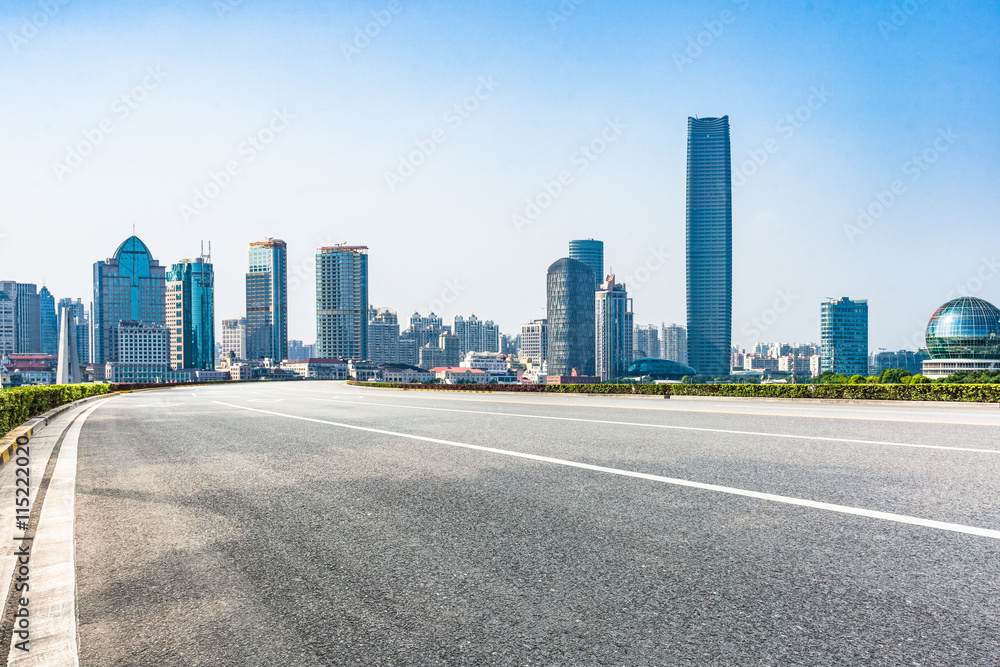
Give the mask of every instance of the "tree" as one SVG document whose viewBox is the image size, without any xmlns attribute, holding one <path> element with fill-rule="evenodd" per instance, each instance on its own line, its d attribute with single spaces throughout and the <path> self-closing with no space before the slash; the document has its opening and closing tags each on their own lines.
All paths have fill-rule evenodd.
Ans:
<svg viewBox="0 0 1000 667">
<path fill-rule="evenodd" d="M 866 380 L 865 376 L 859 374 L 855 374 L 848 379 L 848 384 L 865 384 Z"/>
<path fill-rule="evenodd" d="M 878 383 L 889 384 L 903 383 L 905 378 L 912 377 L 911 373 L 903 369 L 894 369 L 890 368 L 882 371 L 878 379 Z"/>
</svg>

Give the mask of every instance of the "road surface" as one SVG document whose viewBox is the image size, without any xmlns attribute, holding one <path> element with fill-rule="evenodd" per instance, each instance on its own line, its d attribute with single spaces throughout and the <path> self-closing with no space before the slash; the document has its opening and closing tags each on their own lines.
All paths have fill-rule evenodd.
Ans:
<svg viewBox="0 0 1000 667">
<path fill-rule="evenodd" d="M 129 394 L 88 406 L 64 441 L 39 528 L 64 537 L 39 536 L 37 582 L 37 662 L 44 648 L 53 664 L 78 653 L 80 665 L 582 665 L 997 664 L 1000 660 L 1000 412 L 996 406 L 920 406 L 543 395 L 406 392 L 355 388 L 331 381 L 182 388 Z M 45 636 L 46 628 L 70 627 L 75 614 L 76 643 Z M 10 664 L 35 664 L 13 649 Z M 54 442 L 71 417 L 44 436 Z"/>
</svg>

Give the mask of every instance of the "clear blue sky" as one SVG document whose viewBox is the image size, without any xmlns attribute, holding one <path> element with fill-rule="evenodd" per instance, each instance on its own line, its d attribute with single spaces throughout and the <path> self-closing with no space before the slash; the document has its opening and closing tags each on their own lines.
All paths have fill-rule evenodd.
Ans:
<svg viewBox="0 0 1000 667">
<path fill-rule="evenodd" d="M 273 235 L 290 243 L 290 336 L 314 340 L 313 253 L 316 246 L 344 242 L 370 245 L 371 301 L 406 315 L 433 305 L 447 318 L 473 312 L 516 334 L 520 323 L 544 315 L 546 267 L 565 253 L 569 238 L 603 238 L 607 264 L 630 285 L 638 323 L 684 322 L 684 181 L 686 116 L 731 116 L 734 169 L 734 342 L 818 340 L 819 302 L 828 295 L 870 299 L 872 349 L 912 347 L 934 308 L 961 291 L 1000 303 L 1000 188 L 1000 11 L 996 2 L 874 2 L 861 9 L 836 2 L 612 2 L 597 0 L 488 3 L 430 2 L 113 2 L 8 0 L 0 9 L 0 56 L 4 149 L 0 155 L 2 278 L 47 283 L 56 296 L 91 297 L 91 263 L 112 253 L 134 225 L 163 264 L 197 254 L 201 238 L 214 242 L 218 319 L 242 315 L 247 242 Z M 511 216 L 525 215 L 528 199 L 544 203 L 562 172 L 569 182 L 531 224 L 516 227 Z M 410 174 L 405 159 L 420 145 L 435 148 Z M 194 191 L 216 195 L 201 211 Z M 859 207 L 876 213 L 858 225 Z M 601 154 L 578 152 L 592 141 Z M 68 154 L 83 144 L 79 163 Z"/>
</svg>

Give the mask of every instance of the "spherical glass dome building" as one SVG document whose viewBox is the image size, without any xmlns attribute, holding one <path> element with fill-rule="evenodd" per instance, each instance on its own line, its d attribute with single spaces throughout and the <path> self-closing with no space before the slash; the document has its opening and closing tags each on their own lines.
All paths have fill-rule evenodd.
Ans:
<svg viewBox="0 0 1000 667">
<path fill-rule="evenodd" d="M 928 351 L 932 359 L 1000 359 L 1000 309 L 985 300 L 973 297 L 962 297 L 950 301 L 940 307 L 932 316 L 926 330 L 926 342 Z"/>
</svg>

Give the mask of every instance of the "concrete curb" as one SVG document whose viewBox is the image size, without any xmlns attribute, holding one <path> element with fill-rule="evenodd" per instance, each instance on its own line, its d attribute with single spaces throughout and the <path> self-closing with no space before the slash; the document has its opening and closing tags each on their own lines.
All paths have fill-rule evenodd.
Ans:
<svg viewBox="0 0 1000 667">
<path fill-rule="evenodd" d="M 31 438 L 41 431 L 54 419 L 75 406 L 96 400 L 119 395 L 122 392 L 112 392 L 107 394 L 102 394 L 81 399 L 60 406 L 29 420 L 6 434 L 0 437 L 0 470 L 11 459 L 18 448 L 17 439 L 21 437 Z"/>
</svg>

